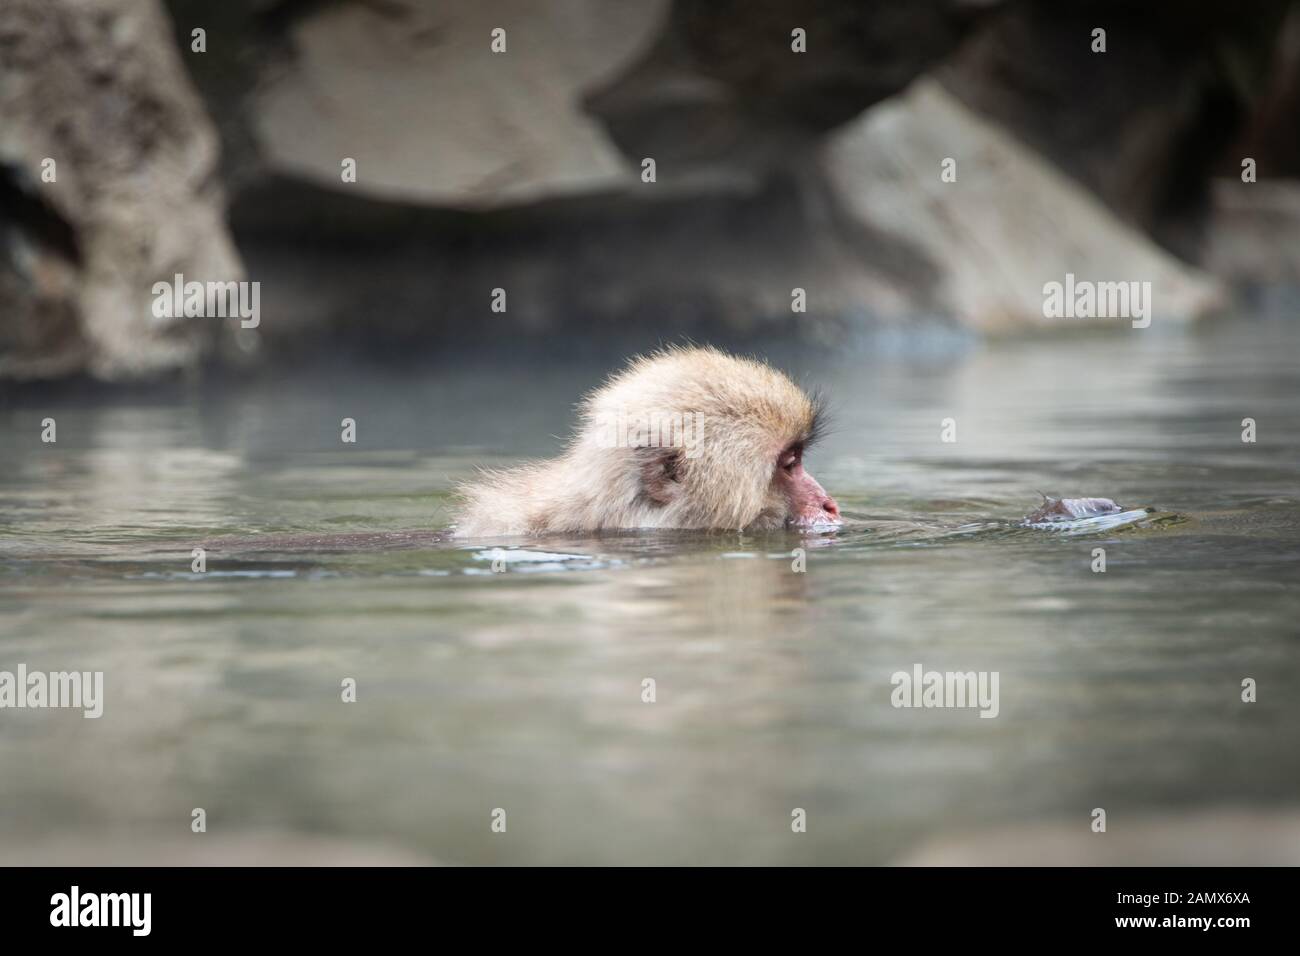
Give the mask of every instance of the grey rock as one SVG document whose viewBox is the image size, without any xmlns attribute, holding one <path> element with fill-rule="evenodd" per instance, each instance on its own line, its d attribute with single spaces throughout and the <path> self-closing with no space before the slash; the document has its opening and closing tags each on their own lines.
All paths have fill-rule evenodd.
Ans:
<svg viewBox="0 0 1300 956">
<path fill-rule="evenodd" d="M 164 13 L 154 0 L 9 0 L 0 17 L 0 231 L 0 297 L 6 312 L 0 323 L 0 378 L 40 378 L 84 372 L 107 379 L 146 377 L 198 363 L 223 334 L 214 319 L 158 321 L 152 313 L 152 285 L 180 273 L 200 281 L 241 279 L 243 270 L 225 225 L 221 190 L 216 179 L 217 139 L 186 77 Z M 46 159 L 53 160 L 55 181 L 43 180 Z"/>
<path fill-rule="evenodd" d="M 1183 321 L 1209 314 L 1226 303 L 1225 291 L 1216 280 L 1180 261 L 1112 213 L 1095 196 L 998 125 L 974 113 L 932 79 L 922 79 L 905 94 L 881 104 L 828 137 L 823 165 L 838 206 L 860 223 L 917 249 L 932 263 L 938 278 L 933 292 L 941 312 L 954 316 L 964 325 L 987 333 L 1088 322 L 1118 322 L 1114 319 L 1047 318 L 1044 314 L 1044 286 L 1072 275 L 1087 281 L 1150 281 L 1154 322 Z M 941 181 L 941 162 L 956 159 L 957 181 Z"/>
</svg>

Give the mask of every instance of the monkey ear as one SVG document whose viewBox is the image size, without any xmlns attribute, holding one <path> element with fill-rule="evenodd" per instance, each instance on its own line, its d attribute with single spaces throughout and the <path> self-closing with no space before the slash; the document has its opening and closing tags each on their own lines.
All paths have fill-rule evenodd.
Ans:
<svg viewBox="0 0 1300 956">
<path fill-rule="evenodd" d="M 680 484 L 684 475 L 685 460 L 680 448 L 649 448 L 642 450 L 640 473 L 642 492 L 649 500 L 661 506 L 669 504 L 680 491 Z"/>
</svg>

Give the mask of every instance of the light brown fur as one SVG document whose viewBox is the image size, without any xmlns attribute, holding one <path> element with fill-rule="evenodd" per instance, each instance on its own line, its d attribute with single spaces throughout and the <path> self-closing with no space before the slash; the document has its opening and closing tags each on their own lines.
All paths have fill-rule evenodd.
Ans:
<svg viewBox="0 0 1300 956">
<path fill-rule="evenodd" d="M 783 527 L 788 502 L 772 480 L 775 459 L 790 443 L 810 441 L 816 428 L 817 405 L 785 375 L 756 360 L 734 357 L 712 348 L 675 347 L 637 358 L 582 401 L 577 432 L 559 458 L 500 471 L 484 471 L 477 480 L 458 489 L 463 505 L 454 529 L 458 537 L 598 532 L 604 530 L 664 528 L 695 529 L 758 529 Z M 601 426 L 620 414 L 702 415 L 703 433 L 697 457 L 673 456 L 674 448 L 610 447 Z"/>
</svg>

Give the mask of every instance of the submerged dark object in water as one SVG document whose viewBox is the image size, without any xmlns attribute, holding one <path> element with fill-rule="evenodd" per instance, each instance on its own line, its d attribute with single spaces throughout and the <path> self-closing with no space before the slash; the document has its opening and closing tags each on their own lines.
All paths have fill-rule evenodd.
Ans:
<svg viewBox="0 0 1300 956">
<path fill-rule="evenodd" d="M 1024 517 L 1023 525 L 1031 527 L 1067 530 L 1105 530 L 1127 524 L 1145 517 L 1155 509 L 1144 507 L 1127 511 L 1112 499 L 1104 498 L 1053 498 L 1044 494 L 1042 506 Z"/>
<path fill-rule="evenodd" d="M 1125 509 L 1109 498 L 1054 498 L 1043 494 L 1043 505 L 1025 517 L 1025 523 L 1034 524 L 1048 522 L 1077 520 L 1119 513 Z"/>
</svg>

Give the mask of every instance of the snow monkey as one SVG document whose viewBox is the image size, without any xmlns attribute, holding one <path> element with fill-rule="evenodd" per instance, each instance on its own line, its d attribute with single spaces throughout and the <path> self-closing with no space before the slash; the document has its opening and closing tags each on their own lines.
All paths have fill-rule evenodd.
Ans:
<svg viewBox="0 0 1300 956">
<path fill-rule="evenodd" d="M 487 471 L 458 490 L 462 506 L 453 533 L 458 537 L 576 533 L 639 529 L 830 530 L 841 525 L 838 506 L 803 465 L 803 455 L 817 436 L 821 406 L 782 373 L 757 360 L 734 357 L 712 348 L 674 347 L 635 359 L 583 399 L 575 435 L 559 458 L 502 471 Z"/>
</svg>

